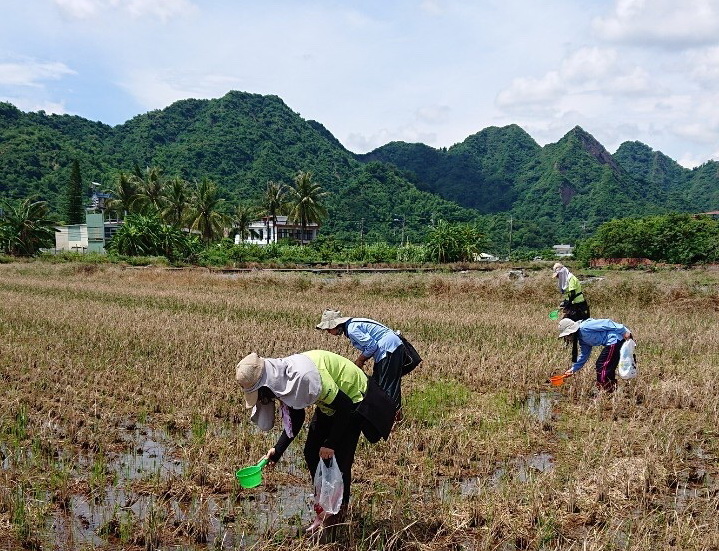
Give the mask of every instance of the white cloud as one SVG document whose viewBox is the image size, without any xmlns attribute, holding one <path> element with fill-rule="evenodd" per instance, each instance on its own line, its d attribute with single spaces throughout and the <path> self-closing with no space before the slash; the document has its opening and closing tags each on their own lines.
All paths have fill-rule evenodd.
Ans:
<svg viewBox="0 0 719 551">
<path fill-rule="evenodd" d="M 439 16 L 443 14 L 443 9 L 437 0 L 423 0 L 420 5 L 420 9 L 425 13 L 431 16 Z"/>
<path fill-rule="evenodd" d="M 25 97 L 12 97 L 8 96 L 4 97 L 0 97 L 0 101 L 11 103 L 19 109 L 28 112 L 43 111 L 48 114 L 67 114 L 68 112 L 63 102 L 41 101 L 43 100 L 38 101 Z"/>
<path fill-rule="evenodd" d="M 442 105 L 430 105 L 428 106 L 424 106 L 417 109 L 416 114 L 417 119 L 428 124 L 440 124 L 448 121 L 451 110 L 450 106 Z"/>
<path fill-rule="evenodd" d="M 547 104 L 555 101 L 566 89 L 558 71 L 551 71 L 539 78 L 525 77 L 521 77 L 514 79 L 510 86 L 500 92 L 497 96 L 496 102 L 499 107 L 505 109 L 511 109 L 515 107 L 528 106 L 532 104 Z"/>
<path fill-rule="evenodd" d="M 646 70 L 622 59 L 617 50 L 594 47 L 583 47 L 569 54 L 560 64 L 560 69 L 547 72 L 544 76 L 536 78 L 524 77 L 517 78 L 506 88 L 499 93 L 496 99 L 497 106 L 504 110 L 513 111 L 526 107 L 541 111 L 554 108 L 571 96 L 590 94 L 599 94 L 609 97 L 648 90 L 650 85 L 650 75 Z"/>
<path fill-rule="evenodd" d="M 427 145 L 431 145 L 435 144 L 437 137 L 435 133 L 420 130 L 414 125 L 408 125 L 392 129 L 382 128 L 378 131 L 370 134 L 355 133 L 351 133 L 347 136 L 346 145 L 350 150 L 367 152 L 393 141 L 403 141 L 409 143 L 422 143 Z"/>
<path fill-rule="evenodd" d="M 688 65 L 691 78 L 706 88 L 711 88 L 715 89 L 719 84 L 719 47 L 715 47 L 695 52 L 691 52 L 688 56 Z"/>
<path fill-rule="evenodd" d="M 75 18 L 84 19 L 92 17 L 99 11 L 101 2 L 97 0 L 54 0 L 55 3 L 60 9 L 65 14 Z"/>
<path fill-rule="evenodd" d="M 142 70 L 130 74 L 121 84 L 133 97 L 140 104 L 149 110 L 163 108 L 178 100 L 190 98 L 201 99 L 217 98 L 224 95 L 230 90 L 239 88 L 240 82 L 238 78 L 231 76 L 216 74 L 205 74 L 198 72 L 191 72 L 180 73 L 171 71 L 156 72 L 152 71 Z"/>
<path fill-rule="evenodd" d="M 33 60 L 28 60 L 24 62 L 10 62 L 0 63 L 0 85 L 5 86 L 22 86 L 37 87 L 42 86 L 42 81 L 53 80 L 57 80 L 67 75 L 75 74 L 76 73 L 64 64 L 59 62 L 41 62 Z"/>
<path fill-rule="evenodd" d="M 140 18 L 145 16 L 156 17 L 162 21 L 166 21 L 175 17 L 185 16 L 193 12 L 196 8 L 190 0 L 53 0 L 63 13 L 73 18 L 82 19 L 89 19 L 103 14 L 107 12 L 118 10 L 126 13 L 135 18 Z"/>
<path fill-rule="evenodd" d="M 714 0 L 616 0 L 613 13 L 607 16 L 594 18 L 593 29 L 598 37 L 607 41 L 637 45 L 671 48 L 686 48 L 719 43 L 719 2 Z"/>
</svg>

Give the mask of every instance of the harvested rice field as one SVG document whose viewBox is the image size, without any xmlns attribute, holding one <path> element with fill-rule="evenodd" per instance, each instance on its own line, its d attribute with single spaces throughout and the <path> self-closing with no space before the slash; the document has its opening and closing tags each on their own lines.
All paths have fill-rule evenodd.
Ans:
<svg viewBox="0 0 719 551">
<path fill-rule="evenodd" d="M 611 318 L 628 326 L 636 337 L 639 377 L 621 383 L 614 395 L 594 394 L 596 348 L 584 370 L 560 387 L 551 387 L 547 378 L 568 368 L 570 352 L 557 338 L 556 323 L 547 317 L 560 299 L 549 267 L 510 274 L 508 266 L 487 272 L 341 275 L 256 272 L 226 275 L 197 270 L 130 269 L 117 266 L 29 262 L 0 265 L 0 549 L 90 550 L 318 549 L 403 550 L 719 550 L 719 272 L 696 269 L 651 272 L 614 271 L 586 273 L 576 269 L 596 318 Z M 249 421 L 235 377 L 235 364 L 251 350 L 272 358 L 321 347 L 354 358 L 349 341 L 313 329 L 325 307 L 340 309 L 344 314 L 375 318 L 403 332 L 423 355 L 424 364 L 403 380 L 404 417 L 388 440 L 372 445 L 360 440 L 347 522 L 312 540 L 302 533 L 312 518 L 312 485 L 301 458 L 305 430 L 273 470 L 265 469 L 263 484 L 248 491 L 239 487 L 233 473 L 260 460 L 279 433 L 261 434 Z"/>
</svg>

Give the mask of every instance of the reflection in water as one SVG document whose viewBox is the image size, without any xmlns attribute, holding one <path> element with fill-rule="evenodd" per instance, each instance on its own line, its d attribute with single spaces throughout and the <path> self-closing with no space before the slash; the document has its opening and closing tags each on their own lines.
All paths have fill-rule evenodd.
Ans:
<svg viewBox="0 0 719 551">
<path fill-rule="evenodd" d="M 262 535 L 271 535 L 290 524 L 302 525 L 309 522 L 313 497 L 305 480 L 306 472 L 295 462 L 299 459 L 287 451 L 282 475 L 303 481 L 299 484 L 288 484 L 279 488 L 273 485 L 227 495 L 188 500 L 172 495 L 161 497 L 139 493 L 132 486 L 144 480 L 166 480 L 184 476 L 187 467 L 186 463 L 176 457 L 170 439 L 165 433 L 147 428 L 133 426 L 126 435 L 129 452 L 117 455 L 107 454 L 107 470 L 115 475 L 115 483 L 89 495 L 75 494 L 69 498 L 67 510 L 55 512 L 49 519 L 46 527 L 53 550 L 69 551 L 81 548 L 101 548 L 108 545 L 108 537 L 139 537 L 139 533 L 169 525 L 176 536 L 196 542 L 182 545 L 182 549 L 193 550 L 207 549 L 208 545 L 215 549 L 233 549 L 258 542 Z M 294 477 L 292 473 L 303 474 L 302 478 Z M 92 460 L 86 457 L 83 462 L 90 464 Z M 11 459 L 3 459 L 4 465 Z"/>
<path fill-rule="evenodd" d="M 562 395 L 555 391 L 544 391 L 546 392 L 530 393 L 525 403 L 527 410 L 532 417 L 536 418 L 539 422 L 544 423 L 550 422 L 554 416 L 554 409 Z"/>
</svg>

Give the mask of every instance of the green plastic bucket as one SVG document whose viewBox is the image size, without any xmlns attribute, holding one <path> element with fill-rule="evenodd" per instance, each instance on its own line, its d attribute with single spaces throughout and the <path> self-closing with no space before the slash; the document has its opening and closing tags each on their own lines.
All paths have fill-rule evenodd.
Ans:
<svg viewBox="0 0 719 551">
<path fill-rule="evenodd" d="M 556 310 L 556 309 L 549 312 L 549 319 L 553 320 L 557 320 L 559 317 L 559 310 Z"/>
<path fill-rule="evenodd" d="M 261 484 L 262 480 L 262 468 L 267 464 L 268 460 L 264 458 L 256 465 L 241 469 L 236 472 L 236 478 L 242 488 L 248 489 L 253 488 Z"/>
</svg>

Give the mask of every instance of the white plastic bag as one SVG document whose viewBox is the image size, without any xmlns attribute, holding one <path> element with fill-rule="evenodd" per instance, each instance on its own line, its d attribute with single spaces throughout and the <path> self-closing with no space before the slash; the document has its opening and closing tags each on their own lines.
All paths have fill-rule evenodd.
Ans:
<svg viewBox="0 0 719 551">
<path fill-rule="evenodd" d="M 329 462 L 329 466 L 326 465 L 324 460 L 320 459 L 315 475 L 315 504 L 320 506 L 325 513 L 334 514 L 339 512 L 342 501 L 344 489 L 342 475 L 337 464 L 336 458 L 332 457 Z"/>
<path fill-rule="evenodd" d="M 635 362 L 634 351 L 637 343 L 632 339 L 627 339 L 622 345 L 620 352 L 620 357 L 617 372 L 620 378 L 627 380 L 635 378 L 637 374 L 636 361 Z"/>
</svg>

